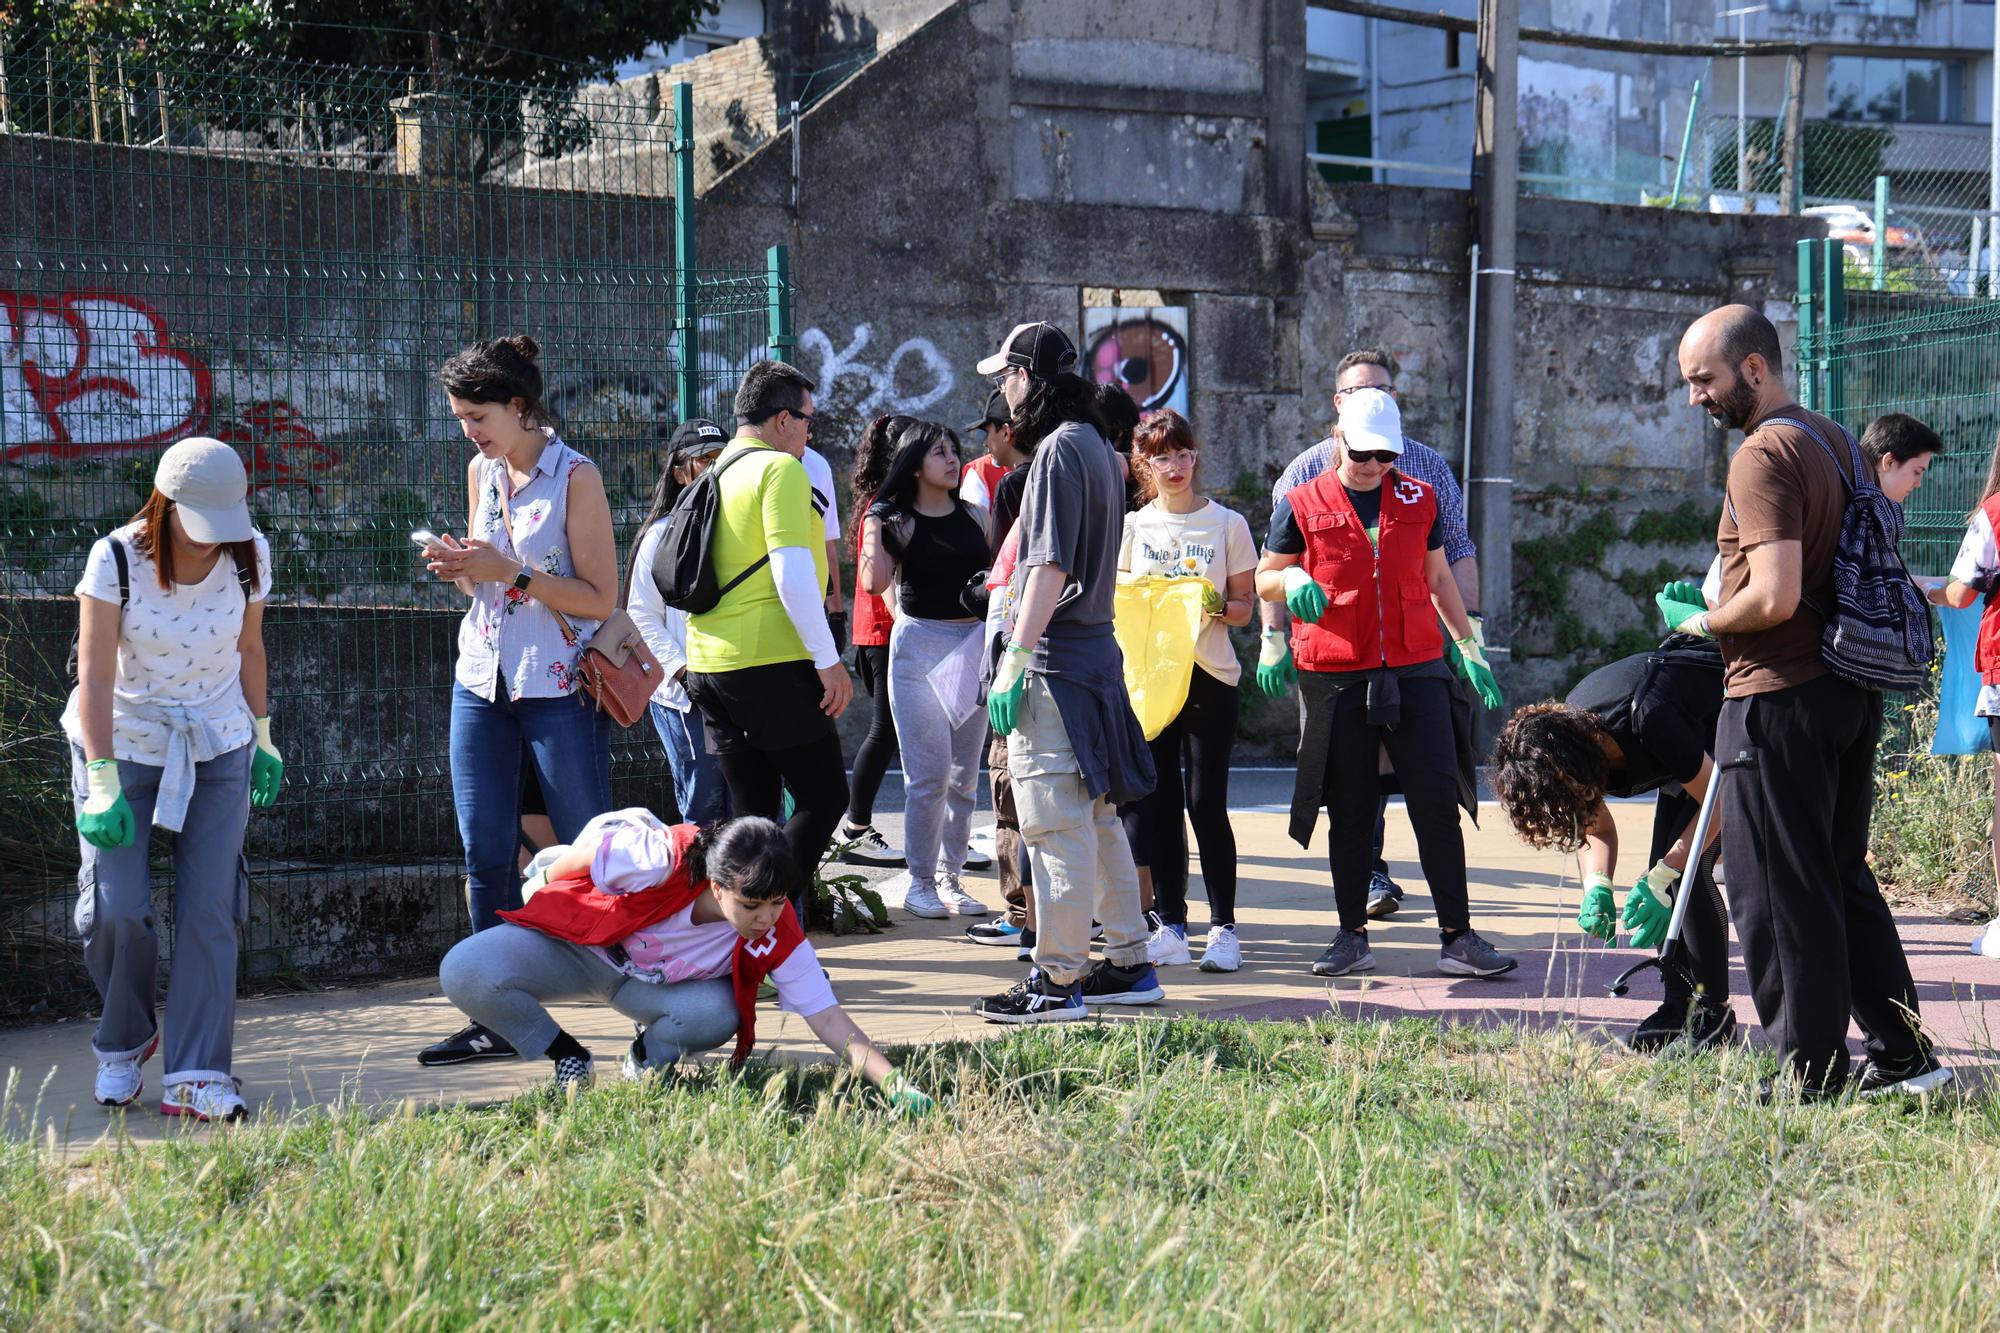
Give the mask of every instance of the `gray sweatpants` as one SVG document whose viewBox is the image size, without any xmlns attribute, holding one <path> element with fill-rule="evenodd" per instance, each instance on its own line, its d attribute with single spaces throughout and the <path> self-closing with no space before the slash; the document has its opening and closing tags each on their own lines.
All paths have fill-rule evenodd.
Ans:
<svg viewBox="0 0 2000 1333">
<path fill-rule="evenodd" d="M 461 940 L 443 959 L 439 978 L 447 996 L 468 1017 L 504 1037 L 523 1058 L 542 1058 L 561 1029 L 543 1005 L 547 1002 L 604 1002 L 642 1026 L 646 1065 L 669 1066 L 686 1056 L 717 1048 L 736 1034 L 738 1017 L 728 977 L 658 984 L 626 976 L 589 949 L 507 921 Z"/>
<path fill-rule="evenodd" d="M 912 885 L 933 886 L 938 879 L 957 881 L 965 859 L 987 721 L 982 709 L 954 726 L 929 679 L 940 663 L 980 629 L 977 624 L 904 617 L 897 620 L 889 644 L 889 695 L 905 781 L 904 847 Z"/>
<path fill-rule="evenodd" d="M 247 745 L 196 766 L 195 784 L 181 832 L 174 836 L 173 959 L 165 1014 L 164 1083 L 228 1080 L 231 1074 L 240 924 L 248 913 L 248 874 L 242 856 L 254 745 Z M 103 850 L 81 839 L 80 893 L 73 921 L 84 942 L 84 958 L 104 1005 L 91 1045 L 101 1059 L 133 1058 L 147 1046 L 157 1028 L 156 991 L 159 944 L 151 894 L 148 853 L 154 808 L 163 769 L 120 759 L 118 775 L 138 832 L 127 847 Z M 82 749 L 72 746 L 72 789 L 78 810 L 87 796 Z"/>
</svg>

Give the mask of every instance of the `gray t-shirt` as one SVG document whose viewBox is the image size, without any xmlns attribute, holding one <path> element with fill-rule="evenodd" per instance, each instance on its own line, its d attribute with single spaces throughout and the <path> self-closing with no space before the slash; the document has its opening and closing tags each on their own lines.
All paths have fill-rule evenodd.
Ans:
<svg viewBox="0 0 2000 1333">
<path fill-rule="evenodd" d="M 1111 449 L 1093 426 L 1067 422 L 1042 440 L 1027 471 L 1019 520 L 1021 537 L 1015 580 L 1017 593 L 1024 587 L 1027 570 L 1052 563 L 1068 574 L 1065 591 L 1031 663 L 1032 670 L 1054 674 L 1117 662 L 1113 623 L 1115 590 L 1125 508 L 1125 487 Z"/>
</svg>

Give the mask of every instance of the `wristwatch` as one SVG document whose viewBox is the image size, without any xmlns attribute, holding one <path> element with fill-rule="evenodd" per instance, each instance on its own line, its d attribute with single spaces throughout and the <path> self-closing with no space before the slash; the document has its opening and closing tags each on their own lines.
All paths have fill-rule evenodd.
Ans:
<svg viewBox="0 0 2000 1333">
<path fill-rule="evenodd" d="M 519 591 L 525 592 L 528 588 L 534 572 L 530 566 L 523 564 L 512 582 L 512 586 Z"/>
</svg>

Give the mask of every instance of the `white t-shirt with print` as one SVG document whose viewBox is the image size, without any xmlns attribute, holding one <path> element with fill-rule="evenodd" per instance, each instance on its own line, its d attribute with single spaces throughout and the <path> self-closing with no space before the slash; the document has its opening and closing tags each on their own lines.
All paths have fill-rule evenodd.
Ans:
<svg viewBox="0 0 2000 1333">
<path fill-rule="evenodd" d="M 1152 502 L 1126 515 L 1119 560 L 1119 572 L 1137 577 L 1205 578 L 1225 597 L 1230 576 L 1255 570 L 1259 555 L 1244 517 L 1210 500 L 1190 514 L 1174 514 Z M 1239 682 L 1241 667 L 1229 640 L 1228 627 L 1218 618 L 1210 618 L 1196 641 L 1196 662 L 1215 679 L 1231 686 Z"/>
<path fill-rule="evenodd" d="M 1991 589 L 2000 581 L 2000 544 L 1983 508 L 1973 514 L 1958 552 L 1949 571 L 1949 579 L 1983 591 Z M 2000 717 L 2000 685 L 1982 685 L 1975 712 L 1978 717 Z"/>
<path fill-rule="evenodd" d="M 130 714 L 127 704 L 183 707 L 206 717 L 225 752 L 253 742 L 255 723 L 242 691 L 239 645 L 246 604 L 233 559 L 223 550 L 207 577 L 197 584 L 176 583 L 172 589 L 161 589 L 154 561 L 140 553 L 136 541 L 141 525 L 132 522 L 94 544 L 74 593 L 118 606 L 120 595 L 117 565 L 109 543 L 115 539 L 123 545 L 129 566 L 129 598 L 121 619 L 113 700 L 113 752 L 121 760 L 159 766 L 167 761 L 169 728 L 163 723 Z M 271 556 L 267 538 L 252 530 L 258 570 L 248 601 L 265 601 L 271 588 Z M 64 733 L 78 746 L 83 742 L 78 692 L 73 690 L 63 717 Z"/>
</svg>

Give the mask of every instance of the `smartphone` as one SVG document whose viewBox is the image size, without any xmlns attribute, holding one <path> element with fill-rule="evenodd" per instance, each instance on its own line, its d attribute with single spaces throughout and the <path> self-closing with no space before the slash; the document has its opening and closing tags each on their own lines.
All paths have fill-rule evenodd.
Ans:
<svg viewBox="0 0 2000 1333">
<path fill-rule="evenodd" d="M 427 529 L 420 529 L 410 533 L 410 539 L 414 544 L 428 552 L 431 548 L 442 548 L 443 544 L 436 534 Z"/>
</svg>

